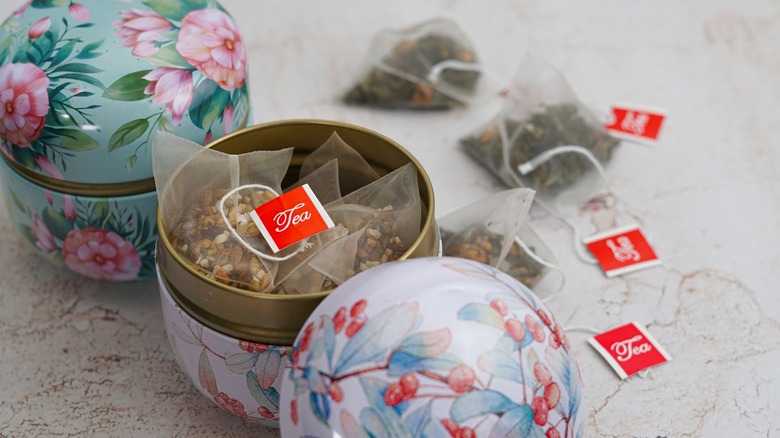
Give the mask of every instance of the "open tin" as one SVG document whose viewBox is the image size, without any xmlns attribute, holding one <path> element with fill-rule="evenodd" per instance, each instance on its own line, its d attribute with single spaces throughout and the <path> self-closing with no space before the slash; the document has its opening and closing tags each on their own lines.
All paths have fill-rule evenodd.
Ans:
<svg viewBox="0 0 780 438">
<path fill-rule="evenodd" d="M 202 392 L 209 395 L 216 403 L 235 415 L 274 424 L 278 415 L 278 387 L 283 363 L 272 367 L 278 357 L 284 358 L 307 318 L 330 291 L 297 295 L 259 294 L 226 285 L 208 278 L 181 257 L 172 246 L 158 214 L 157 223 L 160 233 L 157 250 L 157 262 L 160 274 L 162 301 L 169 338 L 182 366 Z M 434 214 L 434 197 L 431 183 L 420 163 L 400 145 L 388 138 L 364 128 L 339 122 L 311 120 L 289 120 L 258 125 L 234 132 L 206 146 L 226 153 L 237 154 L 258 150 L 269 150 L 294 147 L 293 158 L 283 183 L 285 187 L 295 183 L 301 165 L 307 156 L 325 142 L 335 132 L 352 147 L 382 176 L 410 163 L 416 168 L 422 205 L 420 234 L 400 259 L 440 255 L 440 237 Z M 175 327 L 173 315 L 184 312 L 186 327 L 193 327 L 193 333 L 218 332 L 220 340 L 215 348 Z M 233 349 L 234 354 L 217 356 L 214 352 L 224 352 Z M 347 186 L 341 187 L 346 193 L 357 187 Z M 221 388 L 230 388 L 231 394 Z"/>
</svg>

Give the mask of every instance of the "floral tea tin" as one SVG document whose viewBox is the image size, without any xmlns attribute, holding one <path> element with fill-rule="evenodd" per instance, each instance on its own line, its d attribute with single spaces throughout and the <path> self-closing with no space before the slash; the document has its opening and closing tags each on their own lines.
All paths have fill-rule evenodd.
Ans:
<svg viewBox="0 0 780 438">
<path fill-rule="evenodd" d="M 307 317 L 330 291 L 296 295 L 260 294 L 229 286 L 208 278 L 179 256 L 165 232 L 160 232 L 157 257 L 168 336 L 174 351 L 181 349 L 180 364 L 201 392 L 232 414 L 278 426 L 279 391 L 280 383 L 276 373 L 287 364 L 290 347 Z M 302 162 L 335 132 L 358 152 L 381 176 L 410 163 L 416 168 L 422 205 L 420 234 L 403 255 L 401 259 L 438 255 L 440 250 L 439 232 L 434 217 L 433 190 L 427 175 L 417 160 L 395 142 L 379 134 L 361 127 L 335 122 L 308 120 L 292 120 L 258 125 L 238 131 L 213 142 L 208 146 L 224 152 L 235 154 L 261 149 L 294 148 L 291 165 L 285 182 L 286 186 L 295 182 Z M 187 327 L 207 333 L 203 338 L 194 337 Z M 211 349 L 207 339 L 220 339 L 218 348 Z M 158 227 L 164 228 L 158 215 Z"/>
<path fill-rule="evenodd" d="M 104 1 L 36 0 L 23 3 L 0 27 L 0 172 L 10 214 L 21 234 L 49 260 L 93 279 L 116 281 L 154 278 L 155 216 L 157 202 L 152 174 L 151 139 L 160 128 L 202 144 L 247 125 L 251 117 L 246 68 L 246 52 L 235 22 L 215 0 L 142 0 Z"/>
<path fill-rule="evenodd" d="M 571 347 L 559 323 L 542 301 L 520 282 L 495 268 L 468 260 L 444 257 L 392 262 L 361 273 L 345 282 L 323 301 L 306 322 L 293 347 L 290 364 L 284 372 L 281 395 L 280 427 L 284 437 L 503 437 L 582 437 L 585 417 L 580 372 Z"/>
</svg>

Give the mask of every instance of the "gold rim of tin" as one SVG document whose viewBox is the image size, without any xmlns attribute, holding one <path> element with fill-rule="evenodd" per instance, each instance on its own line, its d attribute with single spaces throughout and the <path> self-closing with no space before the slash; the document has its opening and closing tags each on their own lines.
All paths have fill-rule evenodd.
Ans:
<svg viewBox="0 0 780 438">
<path fill-rule="evenodd" d="M 152 192 L 156 190 L 154 178 L 148 178 L 140 180 L 116 183 L 81 183 L 57 179 L 41 174 L 30 169 L 11 159 L 1 152 L 0 155 L 8 165 L 20 175 L 32 183 L 54 191 L 72 195 L 90 197 L 119 197 L 137 195 Z M 240 125 L 246 127 L 249 120 L 249 114 L 246 114 Z"/>
<path fill-rule="evenodd" d="M 4 154 L 0 154 L 5 162 L 17 173 L 30 182 L 50 190 L 71 195 L 91 197 L 118 197 L 136 195 L 151 192 L 155 190 L 155 183 L 153 178 L 120 183 L 81 183 L 62 180 L 40 174 L 10 159 Z"/>
<path fill-rule="evenodd" d="M 207 277 L 182 257 L 171 245 L 158 208 L 157 225 L 159 232 L 158 259 L 165 280 L 174 299 L 194 317 L 202 323 L 220 332 L 242 339 L 267 343 L 289 345 L 293 343 L 299 327 L 292 336 L 290 331 L 253 327 L 228 321 L 202 309 L 191 301 L 183 291 L 205 285 L 209 287 L 230 293 L 248 300 L 280 304 L 287 303 L 309 309 L 301 321 L 301 326 L 319 302 L 332 291 L 324 291 L 308 294 L 292 295 L 260 294 L 220 283 Z M 339 129 L 356 132 L 390 146 L 403 156 L 406 161 L 413 164 L 418 172 L 418 182 L 420 186 L 423 204 L 426 211 L 425 218 L 421 223 L 421 234 L 399 259 L 406 259 L 418 252 L 425 243 L 430 244 L 433 238 L 435 242 L 432 255 L 438 254 L 439 238 L 434 216 L 434 202 L 433 187 L 427 174 L 418 160 L 399 144 L 388 137 L 366 128 L 342 122 L 322 120 L 300 119 L 292 119 L 261 124 L 239 130 L 211 142 L 207 147 L 222 151 L 233 142 L 250 132 L 282 128 L 292 128 L 299 125 L 320 126 L 337 133 Z M 175 178 L 176 172 L 171 178 Z"/>
</svg>

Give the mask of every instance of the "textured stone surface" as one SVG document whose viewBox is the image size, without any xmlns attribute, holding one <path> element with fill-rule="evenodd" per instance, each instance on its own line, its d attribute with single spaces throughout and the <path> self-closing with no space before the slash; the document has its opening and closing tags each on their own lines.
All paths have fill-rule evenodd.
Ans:
<svg viewBox="0 0 780 438">
<path fill-rule="evenodd" d="M 475 2 L 459 0 L 380 2 L 331 1 L 299 7 L 296 3 L 223 0 L 223 4 L 236 15 L 250 51 L 251 87 L 256 122 L 306 117 L 342 120 L 372 128 L 402 143 L 421 161 L 433 180 L 439 216 L 502 188 L 457 148 L 457 139 L 494 115 L 498 101 L 487 99 L 467 109 L 429 114 L 378 111 L 341 106 L 335 97 L 353 81 L 371 35 L 384 26 L 400 27 L 426 17 L 443 16 L 455 18 L 472 38 L 482 60 L 496 75 L 511 78 L 525 51 L 532 51 L 560 68 L 584 102 L 602 114 L 617 100 L 667 108 L 670 118 L 657 148 L 624 144 L 608 168 L 614 191 L 569 214 L 583 235 L 633 221 L 643 225 L 665 265 L 611 280 L 573 255 L 570 230 L 542 212 L 534 213 L 534 224 L 558 257 L 567 277 L 566 288 L 549 305 L 566 326 L 605 329 L 632 320 L 641 321 L 668 350 L 674 359 L 645 376 L 620 381 L 587 344 L 588 331 L 569 331 L 581 363 L 589 409 L 588 436 L 780 436 L 780 421 L 775 414 L 780 400 L 779 351 L 780 215 L 777 186 L 780 181 L 780 112 L 776 111 L 780 95 L 780 9 L 776 1 L 762 0 L 738 4 L 724 0 L 622 2 L 617 0 L 545 2 L 494 0 Z M 0 436 L 273 436 L 273 432 L 230 417 L 201 396 L 176 366 L 165 339 L 155 284 L 101 285 L 50 267 L 14 233 L 4 203 L 0 212 L 0 362 Z"/>
</svg>

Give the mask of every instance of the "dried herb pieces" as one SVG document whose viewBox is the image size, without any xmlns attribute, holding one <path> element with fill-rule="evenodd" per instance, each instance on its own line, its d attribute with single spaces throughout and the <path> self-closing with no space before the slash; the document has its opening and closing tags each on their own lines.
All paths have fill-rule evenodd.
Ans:
<svg viewBox="0 0 780 438">
<path fill-rule="evenodd" d="M 443 252 L 445 256 L 459 257 L 472 260 L 493 266 L 506 273 L 530 288 L 537 284 L 545 272 L 545 267 L 532 257 L 516 242 L 512 244 L 506 257 L 502 262 L 498 263 L 502 245 L 503 236 L 492 232 L 482 225 L 468 227 L 462 233 L 452 233 L 442 228 Z"/>
<path fill-rule="evenodd" d="M 455 96 L 472 95 L 479 76 L 479 72 L 458 70 L 453 68 L 443 70 L 435 84 L 427 79 L 433 67 L 442 61 L 455 60 L 470 63 L 476 62 L 476 56 L 473 50 L 453 36 L 429 34 L 417 39 L 407 39 L 398 43 L 391 52 L 371 67 L 366 75 L 344 97 L 345 103 L 391 108 L 420 109 L 447 109 L 463 105 L 462 100 Z"/>
<path fill-rule="evenodd" d="M 257 292 L 265 291 L 271 286 L 272 278 L 259 258 L 245 249 L 242 244 L 232 237 L 218 210 L 217 202 L 228 190 L 215 191 L 206 188 L 201 194 L 201 204 L 192 206 L 186 210 L 169 234 L 172 245 L 198 270 L 207 277 L 227 285 Z M 225 206 L 229 220 L 234 224 L 238 214 L 246 214 L 254 209 L 253 205 L 259 205 L 271 199 L 273 194 L 266 191 L 259 191 L 250 195 L 238 196 L 237 206 L 232 198 L 226 199 Z M 241 236 L 254 237 L 260 236 L 260 231 L 252 221 L 236 224 L 236 230 Z"/>
<path fill-rule="evenodd" d="M 516 185 L 506 172 L 511 172 L 528 186 L 538 191 L 557 191 L 568 186 L 593 169 L 593 165 L 584 155 L 576 153 L 565 153 L 552 157 L 527 175 L 521 175 L 517 167 L 546 151 L 558 146 L 569 145 L 581 146 L 587 149 L 602 163 L 610 160 L 613 149 L 620 143 L 598 126 L 593 126 L 578 110 L 578 106 L 574 104 L 549 105 L 521 120 L 507 118 L 499 121 L 475 135 L 461 139 L 461 143 L 469 154 L 496 174 L 502 176 L 506 183 Z M 508 140 L 506 145 L 500 134 L 499 123 L 505 123 Z M 506 155 L 503 148 L 508 148 Z M 504 163 L 507 156 L 509 163 Z"/>
</svg>

